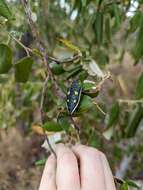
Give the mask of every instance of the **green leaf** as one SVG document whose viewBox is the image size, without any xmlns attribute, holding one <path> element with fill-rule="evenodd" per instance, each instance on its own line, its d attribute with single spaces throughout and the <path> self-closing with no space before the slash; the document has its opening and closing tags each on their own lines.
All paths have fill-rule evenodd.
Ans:
<svg viewBox="0 0 143 190">
<path fill-rule="evenodd" d="M 142 59 L 143 53 L 143 44 L 142 46 L 143 42 L 143 34 L 142 36 L 143 32 L 143 26 L 142 28 L 143 21 L 141 25 L 140 24 L 139 32 L 138 33 L 136 42 L 134 47 L 133 48 L 132 53 L 135 60 L 135 64 L 137 64 L 140 59 L 141 57 Z"/>
<path fill-rule="evenodd" d="M 81 100 L 79 106 L 77 110 L 77 113 L 80 113 L 88 111 L 92 106 L 93 105 L 92 98 L 86 95 L 85 95 L 81 97 Z"/>
<path fill-rule="evenodd" d="M 81 0 L 82 4 L 82 7 L 86 7 L 88 1 L 86 0 Z"/>
<path fill-rule="evenodd" d="M 0 16 L 2 16 L 8 19 L 13 19 L 12 14 L 5 1 L 6 0 L 0 0 Z"/>
<path fill-rule="evenodd" d="M 86 91 L 82 93 L 92 98 L 94 98 L 98 96 L 99 92 L 99 90 L 94 90 L 90 91 Z"/>
<path fill-rule="evenodd" d="M 111 40 L 111 32 L 110 19 L 108 16 L 105 21 L 105 35 L 108 42 L 112 41 Z"/>
<path fill-rule="evenodd" d="M 134 181 L 130 180 L 126 180 L 126 183 L 130 186 L 135 188 L 139 190 L 140 188 Z"/>
<path fill-rule="evenodd" d="M 102 44 L 103 36 L 103 13 L 99 11 L 96 13 L 96 15 L 93 25 L 93 29 L 95 33 L 95 36 L 97 44 L 100 45 Z"/>
<path fill-rule="evenodd" d="M 95 53 L 95 59 L 97 63 L 99 66 L 104 65 L 106 65 L 109 61 L 109 56 L 106 51 L 98 48 Z"/>
<path fill-rule="evenodd" d="M 136 106 L 130 114 L 127 127 L 126 136 L 129 137 L 133 137 L 135 134 L 139 125 L 141 120 L 142 120 L 143 116 L 143 108 L 141 104 L 137 104 Z"/>
<path fill-rule="evenodd" d="M 115 3 L 113 4 L 113 8 L 115 19 L 115 28 L 118 29 L 119 29 L 121 22 L 121 15 L 119 6 Z"/>
<path fill-rule="evenodd" d="M 62 126 L 58 123 L 51 121 L 44 123 L 44 125 L 42 127 L 47 131 L 56 132 L 63 131 L 63 130 Z"/>
<path fill-rule="evenodd" d="M 95 87 L 95 86 L 94 82 L 84 82 L 82 85 L 82 87 L 84 91 L 89 90 Z"/>
<path fill-rule="evenodd" d="M 45 165 L 47 159 L 45 158 L 43 159 L 41 159 L 35 162 L 35 165 L 38 166 Z"/>
<path fill-rule="evenodd" d="M 117 123 L 119 115 L 120 109 L 118 102 L 117 102 L 112 105 L 114 106 L 112 106 L 107 119 L 107 127 L 111 127 Z"/>
<path fill-rule="evenodd" d="M 67 47 L 72 50 L 78 52 L 81 56 L 81 52 L 79 48 L 70 41 L 65 39 L 59 39 L 60 43 L 61 42 Z"/>
<path fill-rule="evenodd" d="M 62 66 L 61 64 L 58 64 L 54 62 L 51 62 L 50 65 L 51 71 L 52 69 L 53 74 L 58 75 L 63 74 L 65 71 Z"/>
<path fill-rule="evenodd" d="M 72 69 L 67 71 L 68 73 L 66 77 L 66 79 L 69 79 L 75 76 L 82 71 L 82 67 L 83 66 L 79 65 L 77 66 Z"/>
<path fill-rule="evenodd" d="M 62 113 L 60 114 L 59 115 L 57 120 L 58 124 L 63 128 L 61 129 L 64 129 L 67 133 L 70 127 L 69 116 L 68 117 L 67 113 Z"/>
<path fill-rule="evenodd" d="M 25 57 L 21 59 L 15 64 L 15 78 L 17 82 L 26 82 L 28 79 L 32 69 L 32 65 L 34 62 L 32 58 L 30 57 Z"/>
<path fill-rule="evenodd" d="M 131 18 L 130 23 L 130 27 L 129 32 L 135 32 L 139 26 L 140 26 L 143 19 L 143 15 L 141 11 L 137 11 L 133 17 Z"/>
<path fill-rule="evenodd" d="M 136 98 L 138 99 L 143 98 L 143 73 L 142 73 L 139 78 L 137 83 L 136 92 Z"/>
<path fill-rule="evenodd" d="M 121 190 L 129 190 L 128 185 L 125 181 L 121 186 Z"/>
<path fill-rule="evenodd" d="M 99 93 L 98 87 L 97 89 L 95 83 L 91 81 L 92 82 L 88 81 L 87 82 L 83 82 L 82 86 L 83 90 L 83 94 L 91 97 L 92 98 L 97 97 Z"/>
<path fill-rule="evenodd" d="M 12 52 L 10 48 L 5 44 L 0 44 L 0 74 L 7 73 L 10 69 L 12 66 Z"/>
<path fill-rule="evenodd" d="M 79 77 L 80 82 L 81 81 L 84 81 L 88 76 L 88 75 L 87 71 L 84 70 L 80 72 L 78 77 Z"/>
</svg>

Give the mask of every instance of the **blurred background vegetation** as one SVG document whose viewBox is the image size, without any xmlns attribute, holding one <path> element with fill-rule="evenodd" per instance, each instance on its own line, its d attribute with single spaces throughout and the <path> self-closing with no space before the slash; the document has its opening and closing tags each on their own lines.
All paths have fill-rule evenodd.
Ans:
<svg viewBox="0 0 143 190">
<path fill-rule="evenodd" d="M 46 0 L 33 0 L 29 1 L 31 9 L 30 17 L 34 26 L 44 47 L 44 53 L 46 53 L 46 62 L 49 66 L 45 68 L 42 51 L 37 38 L 29 26 L 29 19 L 26 14 L 22 1 L 14 0 L 0 0 L 0 151 L 0 190 L 15 189 L 37 189 L 42 171 L 44 167 L 36 166 L 42 164 L 47 156 L 47 154 L 41 146 L 44 140 L 42 128 L 47 131 L 50 142 L 54 148 L 55 143 L 60 141 L 71 145 L 78 141 L 75 130 L 73 130 L 66 107 L 66 95 L 69 87 L 73 80 L 79 80 L 83 88 L 84 92 L 77 110 L 73 116 L 74 120 L 80 127 L 80 137 L 81 143 L 95 147 L 104 152 L 107 156 L 113 171 L 117 177 L 125 179 L 132 179 L 141 185 L 143 178 L 143 94 L 143 0 L 54 0 L 50 1 Z M 51 73 L 44 87 L 45 79 L 50 70 Z M 125 190 L 129 188 L 124 184 L 121 188 Z M 44 99 L 41 112 L 41 99 Z M 41 123 L 41 116 L 44 112 L 43 118 Z M 43 95 L 43 85 L 45 91 Z"/>
</svg>

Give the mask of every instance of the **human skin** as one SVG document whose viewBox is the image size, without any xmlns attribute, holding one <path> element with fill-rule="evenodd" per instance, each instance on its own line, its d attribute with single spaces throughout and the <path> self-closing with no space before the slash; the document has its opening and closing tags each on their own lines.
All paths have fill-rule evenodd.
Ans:
<svg viewBox="0 0 143 190">
<path fill-rule="evenodd" d="M 40 185 L 39 190 L 116 190 L 112 173 L 107 160 L 104 154 L 98 150 L 97 149 L 82 145 L 78 145 L 74 146 L 71 148 L 69 148 L 62 144 L 58 144 L 60 145 L 57 145 L 56 152 L 57 157 L 56 159 L 54 155 L 50 155 L 46 163 L 44 171 L 42 176 Z"/>
</svg>

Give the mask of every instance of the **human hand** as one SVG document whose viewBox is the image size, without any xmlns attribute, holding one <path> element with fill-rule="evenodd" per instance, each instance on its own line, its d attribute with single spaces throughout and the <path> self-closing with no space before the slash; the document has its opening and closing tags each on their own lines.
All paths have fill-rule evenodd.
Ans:
<svg viewBox="0 0 143 190">
<path fill-rule="evenodd" d="M 56 153 L 57 157 L 56 159 L 54 155 L 49 156 L 48 160 L 47 160 L 41 181 L 40 185 L 39 190 L 116 190 L 112 173 L 109 166 L 108 162 L 104 154 L 96 149 L 87 146 L 81 145 L 77 145 L 73 147 L 71 149 L 67 147 L 62 144 L 61 144 L 57 146 Z M 79 163 L 79 168 L 78 166 Z"/>
</svg>

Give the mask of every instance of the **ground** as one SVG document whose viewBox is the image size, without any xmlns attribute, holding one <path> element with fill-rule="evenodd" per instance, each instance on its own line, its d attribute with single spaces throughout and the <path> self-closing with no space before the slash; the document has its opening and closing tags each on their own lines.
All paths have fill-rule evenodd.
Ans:
<svg viewBox="0 0 143 190">
<path fill-rule="evenodd" d="M 36 166 L 35 168 L 35 161 L 39 159 L 43 156 L 44 152 L 40 145 L 42 144 L 42 139 L 34 135 L 26 136 L 26 137 L 21 134 L 19 130 L 15 128 L 12 128 L 7 131 L 9 132 L 1 131 L 0 136 L 0 142 L 1 140 L 0 147 L 0 190 L 7 190 L 11 189 L 18 190 L 37 190 L 43 169 L 43 166 Z"/>
</svg>

